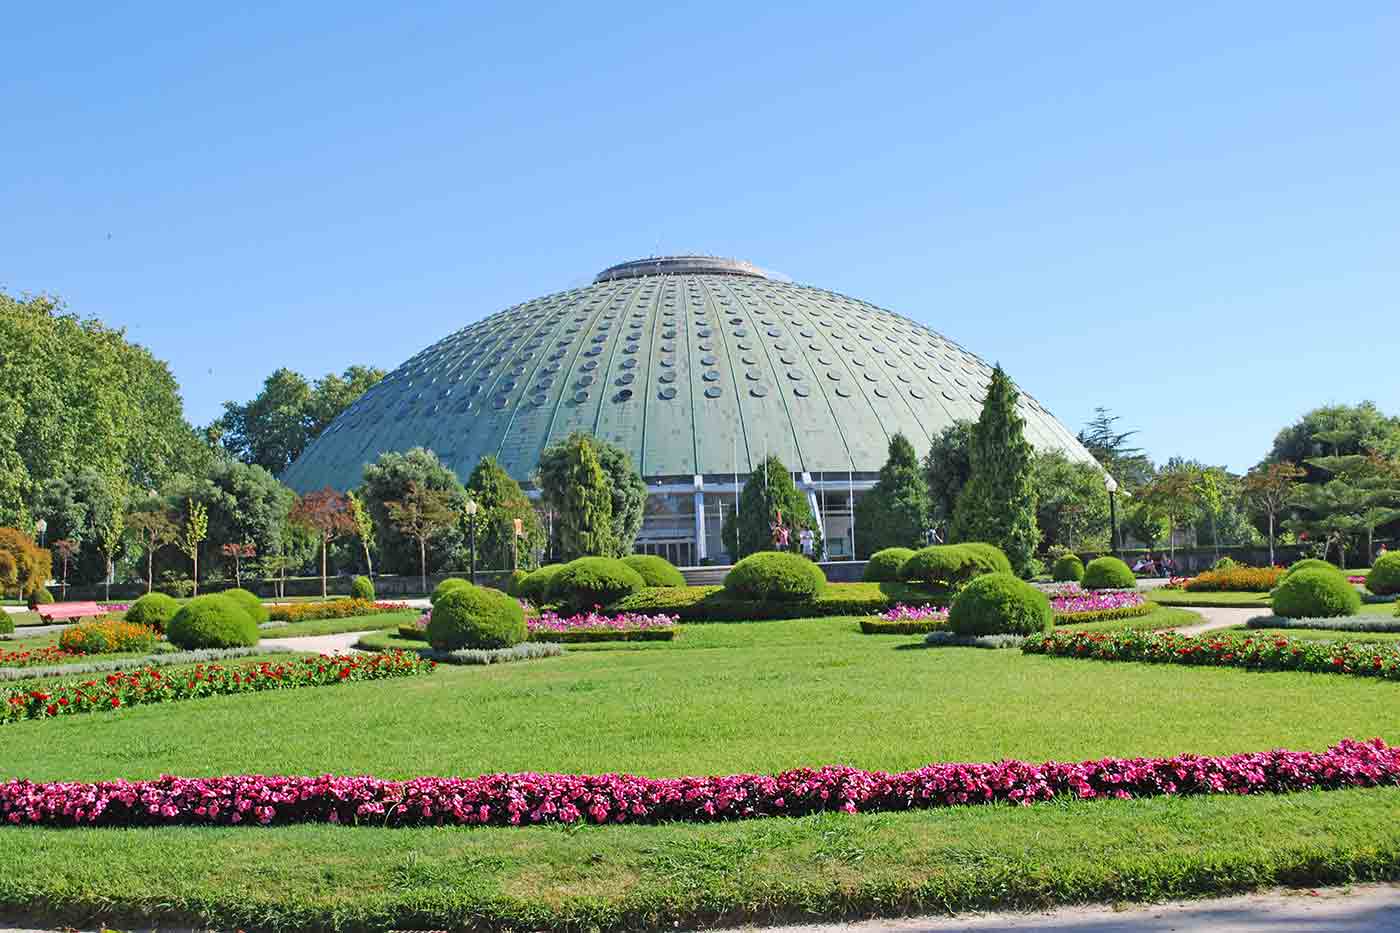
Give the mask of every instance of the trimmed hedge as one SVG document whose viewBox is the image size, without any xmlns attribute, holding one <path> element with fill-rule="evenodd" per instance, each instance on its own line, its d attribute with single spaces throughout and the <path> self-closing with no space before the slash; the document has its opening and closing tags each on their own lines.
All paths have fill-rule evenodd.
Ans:
<svg viewBox="0 0 1400 933">
<path fill-rule="evenodd" d="M 465 584 L 465 587 L 455 587 L 438 597 L 427 628 L 428 642 L 439 651 L 452 651 L 460 649 L 490 649 L 509 648 L 526 640 L 528 635 L 523 609 L 517 599 L 497 590 Z"/>
<path fill-rule="evenodd" d="M 986 573 L 1012 573 L 1012 568 L 1009 558 L 1000 548 L 988 543 L 980 542 L 967 542 L 959 545 L 970 557 L 974 576 Z"/>
<path fill-rule="evenodd" d="M 563 568 L 564 564 L 552 564 L 543 566 L 528 574 L 524 580 L 518 585 L 519 595 L 537 606 L 544 604 L 550 597 L 550 592 L 554 579 Z"/>
<path fill-rule="evenodd" d="M 622 630 L 579 630 L 563 632 L 542 630 L 530 633 L 529 642 L 548 643 L 577 644 L 621 641 L 625 642 L 644 641 L 671 641 L 677 636 L 678 629 L 672 626 L 661 628 Z"/>
<path fill-rule="evenodd" d="M 740 622 L 839 616 L 868 616 L 883 612 L 900 602 L 920 601 L 934 603 L 946 600 L 946 593 L 923 593 L 892 596 L 883 594 L 874 584 L 829 584 L 821 596 L 805 602 L 785 603 L 764 602 L 737 598 L 718 586 L 699 586 L 645 589 L 610 605 L 608 611 L 674 615 L 684 622 Z"/>
<path fill-rule="evenodd" d="M 1314 558 L 1305 558 L 1291 564 L 1284 573 L 1283 577 L 1279 582 L 1286 578 L 1295 572 L 1303 570 L 1314 569 L 1332 570 L 1339 573 L 1342 571 L 1337 566 L 1326 560 Z"/>
<path fill-rule="evenodd" d="M 1191 592 L 1269 592 L 1281 581 L 1285 572 L 1275 567 L 1256 568 L 1233 563 L 1228 567 L 1203 572 L 1185 583 L 1184 590 Z"/>
<path fill-rule="evenodd" d="M 1053 627 L 1054 617 L 1048 597 L 1035 587 L 1012 574 L 1000 572 L 978 576 L 968 583 L 955 599 L 950 609 L 948 627 L 955 635 L 972 636 L 1004 634 L 1011 635 L 1027 635 L 1048 631 Z"/>
<path fill-rule="evenodd" d="M 367 577 L 363 575 L 357 575 L 351 580 L 350 592 L 351 598 L 361 600 L 370 601 L 374 601 L 376 596 L 375 589 L 372 581 Z"/>
<path fill-rule="evenodd" d="M 869 635 L 906 635 L 925 634 L 936 631 L 943 631 L 947 629 L 947 622 L 943 620 L 930 620 L 932 619 L 892 621 L 876 618 L 869 618 L 860 620 L 861 633 Z"/>
<path fill-rule="evenodd" d="M 596 605 L 605 605 L 644 588 L 643 577 L 620 559 L 606 557 L 583 557 L 565 564 L 554 577 L 549 589 L 550 599 L 567 607 L 586 608 Z"/>
<path fill-rule="evenodd" d="M 641 554 L 632 554 L 622 559 L 623 563 L 635 570 L 642 578 L 646 587 L 684 586 L 686 582 L 682 573 L 667 560 L 657 555 Z"/>
<path fill-rule="evenodd" d="M 135 624 L 148 626 L 162 632 L 180 608 L 178 601 L 165 593 L 152 592 L 138 598 L 125 612 L 125 620 Z"/>
<path fill-rule="evenodd" d="M 1133 589 L 1137 587 L 1136 577 L 1126 563 L 1116 557 L 1102 556 L 1091 561 L 1086 567 L 1081 583 L 1085 589 Z"/>
<path fill-rule="evenodd" d="M 905 564 L 915 553 L 913 549 L 901 547 L 889 547 L 873 553 L 868 560 L 863 579 L 867 582 L 894 582 L 903 579 L 902 570 Z"/>
<path fill-rule="evenodd" d="M 226 597 L 234 601 L 259 625 L 270 620 L 268 610 L 257 596 L 247 590 L 239 588 L 235 588 L 223 591 L 218 594 Z"/>
<path fill-rule="evenodd" d="M 909 582 L 922 582 L 947 588 L 965 580 L 971 565 L 969 553 L 960 545 L 933 545 L 916 551 L 904 564 L 901 571 L 902 579 Z"/>
<path fill-rule="evenodd" d="M 212 594 L 195 598 L 181 607 L 171 619 L 166 630 L 167 639 L 178 647 L 186 649 L 247 647 L 256 645 L 259 639 L 258 625 L 239 602 L 222 594 Z"/>
<path fill-rule="evenodd" d="M 811 601 L 825 589 L 827 582 L 821 568 L 803 556 L 789 552 L 767 551 L 749 555 L 735 564 L 725 577 L 724 587 L 727 592 L 736 597 L 764 602 L 793 603 Z"/>
<path fill-rule="evenodd" d="M 1078 582 L 1082 580 L 1085 572 L 1084 564 L 1076 554 L 1065 554 L 1055 560 L 1052 566 L 1052 577 L 1055 582 Z"/>
<path fill-rule="evenodd" d="M 1366 588 L 1372 593 L 1379 595 L 1388 595 L 1400 593 L 1400 552 L 1391 551 L 1380 556 L 1376 561 L 1366 577 Z"/>
<path fill-rule="evenodd" d="M 516 569 L 511 571 L 504 583 L 504 591 L 509 594 L 518 597 L 523 595 L 521 588 L 524 582 L 529 576 L 529 572 L 521 569 Z"/>
<path fill-rule="evenodd" d="M 9 614 L 0 610 L 0 634 L 12 634 L 15 630 L 15 626 Z"/>
<path fill-rule="evenodd" d="M 435 607 L 440 599 L 452 592 L 461 590 L 474 586 L 469 581 L 459 578 L 447 578 L 438 584 L 429 598 L 430 604 Z"/>
<path fill-rule="evenodd" d="M 1109 609 L 1088 610 L 1077 612 L 1055 613 L 1055 625 L 1086 624 L 1146 616 L 1157 610 L 1158 606 L 1147 601 L 1135 606 L 1122 606 Z"/>
<path fill-rule="evenodd" d="M 1288 618 L 1325 618 L 1356 615 L 1361 605 L 1360 594 L 1337 568 L 1324 569 L 1313 567 L 1291 572 L 1273 592 L 1271 601 L 1275 614 Z"/>
</svg>

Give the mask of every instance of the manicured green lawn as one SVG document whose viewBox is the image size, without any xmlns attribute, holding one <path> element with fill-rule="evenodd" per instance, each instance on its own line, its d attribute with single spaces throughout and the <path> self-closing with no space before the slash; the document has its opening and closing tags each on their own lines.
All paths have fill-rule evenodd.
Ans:
<svg viewBox="0 0 1400 933">
<path fill-rule="evenodd" d="M 1155 630 L 1168 629 L 1191 625 L 1202 621 L 1200 615 L 1187 609 L 1158 607 L 1150 614 L 1138 617 L 1090 623 L 1072 623 L 1056 627 L 1074 630 L 1080 629 L 1104 632 L 1130 630 Z"/>
<path fill-rule="evenodd" d="M 93 779 L 236 773 L 365 773 L 388 777 L 515 771 L 626 771 L 656 776 L 778 770 L 830 762 L 897 770 L 940 760 L 971 761 L 1238 752 L 1282 747 L 1320 749 L 1346 736 L 1400 741 L 1400 685 L 1370 679 L 1127 663 L 1105 664 L 966 648 L 922 649 L 920 638 L 862 636 L 850 618 L 727 625 L 686 625 L 680 639 L 621 650 L 572 651 L 559 659 L 486 667 L 443 666 L 430 677 L 216 698 L 0 728 L 0 778 Z M 332 923 L 384 927 L 508 920 L 530 928 L 772 918 L 1181 895 L 1288 881 L 1309 883 L 1395 876 L 1400 870 L 1400 788 L 1269 797 L 1074 803 L 654 827 L 410 830 L 321 827 L 64 831 L 0 828 L 0 861 L 45 867 L 43 871 L 0 873 L 0 906 L 109 906 L 131 920 L 147 909 L 182 912 L 207 922 L 265 929 Z"/>
<path fill-rule="evenodd" d="M 1268 609 L 1270 605 L 1268 593 L 1226 592 L 1201 593 L 1177 590 L 1154 589 L 1144 591 L 1144 595 L 1149 599 L 1164 605 L 1230 608 L 1243 607 Z"/>
<path fill-rule="evenodd" d="M 1257 629 L 1244 626 L 1237 626 L 1226 630 L 1232 633 L 1240 633 L 1266 635 L 1277 635 L 1296 638 L 1328 640 L 1340 640 L 1360 642 L 1391 642 L 1400 641 L 1400 632 L 1371 632 L 1325 629 L 1261 628 Z"/>
<path fill-rule="evenodd" d="M 340 619 L 311 620 L 263 629 L 260 634 L 263 639 L 275 639 L 332 634 L 360 631 L 374 631 L 396 627 L 417 618 L 422 610 L 413 610 L 406 612 L 374 614 Z"/>
</svg>

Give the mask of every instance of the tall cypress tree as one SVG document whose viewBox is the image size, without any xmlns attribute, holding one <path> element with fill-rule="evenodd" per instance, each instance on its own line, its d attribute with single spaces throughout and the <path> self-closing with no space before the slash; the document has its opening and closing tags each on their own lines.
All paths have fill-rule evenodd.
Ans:
<svg viewBox="0 0 1400 933">
<path fill-rule="evenodd" d="M 897 433 L 890 439 L 887 462 L 882 466 L 877 484 L 856 503 L 857 557 L 865 557 L 886 547 L 917 547 L 923 545 L 923 533 L 931 524 L 931 510 L 929 493 L 917 455 L 912 445 L 904 435 Z"/>
<path fill-rule="evenodd" d="M 559 508 L 558 535 L 561 559 L 568 560 L 585 556 L 611 556 L 616 550 L 612 519 L 612 496 L 607 477 L 602 468 L 592 441 L 587 435 L 577 434 L 570 436 L 557 450 L 555 457 L 562 462 L 563 469 L 552 471 L 551 475 L 563 481 L 557 488 L 550 487 L 545 494 Z"/>
<path fill-rule="evenodd" d="M 820 558 L 824 552 L 822 533 L 806 497 L 796 487 L 791 473 L 778 457 L 770 456 L 759 464 L 750 476 L 739 496 L 737 522 L 733 513 L 726 517 L 721 532 L 726 548 L 735 560 L 757 551 L 777 549 L 773 543 L 772 526 L 780 514 L 782 523 L 790 532 L 787 550 L 801 553 L 800 532 L 807 528 L 815 533 L 815 557 Z"/>
<path fill-rule="evenodd" d="M 959 496 L 950 533 L 956 541 L 983 541 L 1000 547 L 1007 555 L 1017 574 L 1026 575 L 1030 570 L 1039 535 L 1036 520 L 1036 504 L 1032 479 L 1033 450 L 1024 435 L 1024 421 L 1016 412 L 1017 390 L 998 363 L 992 375 L 980 417 L 974 427 L 970 452 L 971 477 Z"/>
</svg>

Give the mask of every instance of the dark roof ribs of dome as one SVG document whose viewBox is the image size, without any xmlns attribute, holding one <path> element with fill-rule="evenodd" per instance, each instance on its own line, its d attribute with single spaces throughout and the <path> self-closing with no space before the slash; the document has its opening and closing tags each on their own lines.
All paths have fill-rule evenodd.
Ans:
<svg viewBox="0 0 1400 933">
<path fill-rule="evenodd" d="M 359 485 L 363 467 L 384 453 L 422 446 L 433 449 L 464 481 L 483 455 L 495 455 L 511 476 L 528 481 L 544 448 L 580 430 L 627 448 L 644 477 L 745 474 L 769 453 L 779 456 L 793 471 L 875 473 L 884 462 L 890 435 L 901 431 L 920 451 L 956 419 L 977 419 L 991 367 L 949 339 L 921 324 L 857 299 L 756 274 L 748 264 L 703 257 L 667 257 L 614 266 L 594 284 L 526 301 L 470 325 L 418 353 L 346 409 L 282 477 L 296 490 Z M 1019 404 L 1028 439 L 1038 450 L 1060 450 L 1075 460 L 1093 461 L 1071 432 L 1024 392 Z M 720 264 L 723 268 L 659 267 L 670 262 Z"/>
<path fill-rule="evenodd" d="M 737 259 L 698 255 L 678 255 L 647 258 L 620 263 L 603 270 L 594 279 L 595 284 L 620 279 L 670 274 L 718 274 L 752 276 L 762 278 L 770 278 L 766 272 L 751 263 Z"/>
</svg>

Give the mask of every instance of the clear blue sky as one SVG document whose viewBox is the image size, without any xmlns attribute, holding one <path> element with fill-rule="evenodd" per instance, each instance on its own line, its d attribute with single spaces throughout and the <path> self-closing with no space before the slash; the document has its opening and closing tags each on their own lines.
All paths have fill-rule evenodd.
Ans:
<svg viewBox="0 0 1400 933">
<path fill-rule="evenodd" d="M 908 314 L 996 361 L 1075 430 L 1100 403 L 1121 413 L 1154 458 L 1180 454 L 1241 469 L 1260 459 L 1277 429 L 1317 403 L 1369 399 L 1400 412 L 1400 8 L 1392 3 L 1171 4 L 1150 12 L 1118 4 L 949 4 L 655 5 L 305 3 L 245 10 L 199 4 L 25 5 L 6 11 L 0 84 L 0 289 L 61 294 L 74 309 L 122 326 L 175 368 L 192 422 L 212 420 L 224 399 L 247 399 L 277 365 L 316 375 L 360 361 L 390 368 L 456 328 L 518 301 L 582 283 L 607 264 L 660 251 L 729 254 Z"/>
</svg>

